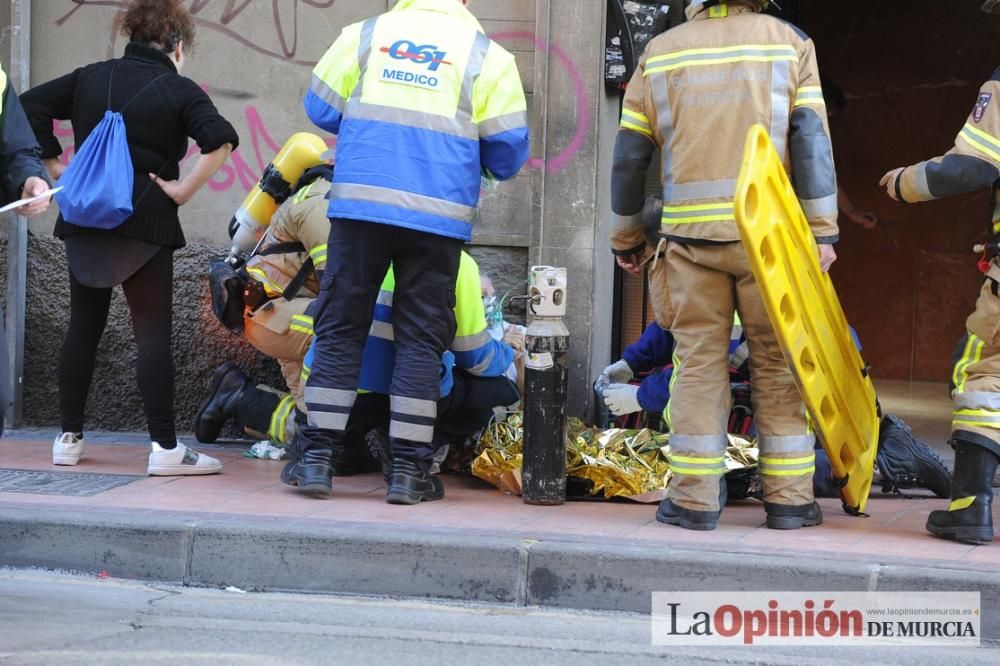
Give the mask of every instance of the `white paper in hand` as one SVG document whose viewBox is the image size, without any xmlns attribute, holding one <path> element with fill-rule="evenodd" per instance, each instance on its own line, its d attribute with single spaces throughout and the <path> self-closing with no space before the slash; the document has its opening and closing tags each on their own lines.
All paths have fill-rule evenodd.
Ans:
<svg viewBox="0 0 1000 666">
<path fill-rule="evenodd" d="M 51 197 L 62 189 L 62 185 L 46 191 L 40 194 L 30 197 L 21 199 L 8 204 L 0 208 L 0 213 L 8 212 L 9 211 L 45 198 Z"/>
</svg>

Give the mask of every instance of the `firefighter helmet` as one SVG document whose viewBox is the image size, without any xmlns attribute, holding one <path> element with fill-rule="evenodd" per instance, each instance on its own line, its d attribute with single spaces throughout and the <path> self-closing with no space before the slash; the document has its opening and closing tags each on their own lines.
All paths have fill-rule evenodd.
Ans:
<svg viewBox="0 0 1000 666">
<path fill-rule="evenodd" d="M 982 10 L 987 13 L 996 14 L 1000 15 L 1000 0 L 986 0 L 982 6 Z"/>
</svg>

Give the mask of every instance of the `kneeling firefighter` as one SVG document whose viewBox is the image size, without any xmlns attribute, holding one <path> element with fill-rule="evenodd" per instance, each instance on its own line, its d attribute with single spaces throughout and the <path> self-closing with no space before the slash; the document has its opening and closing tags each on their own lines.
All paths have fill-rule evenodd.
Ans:
<svg viewBox="0 0 1000 666">
<path fill-rule="evenodd" d="M 980 265 L 986 275 L 975 309 L 967 321 L 968 337 L 953 374 L 954 406 L 951 443 L 955 451 L 955 468 L 949 509 L 930 512 L 926 529 L 936 536 L 974 544 L 987 543 L 993 541 L 992 500 L 992 483 L 1000 458 L 1000 301 L 1000 67 L 980 90 L 973 110 L 957 137 L 953 148 L 943 155 L 911 166 L 894 169 L 883 176 L 881 183 L 893 200 L 912 203 L 992 188 L 991 215 L 989 223 L 990 242 L 985 246 L 985 256 Z M 987 13 L 1000 14 L 1000 0 L 988 0 L 982 7 Z"/>
<path fill-rule="evenodd" d="M 290 395 L 285 395 L 265 387 L 254 387 L 236 365 L 227 362 L 217 369 L 212 380 L 209 397 L 200 406 L 195 418 L 195 435 L 200 442 L 215 442 L 226 420 L 238 413 L 247 434 L 285 444 L 291 441 L 295 431 L 295 405 L 302 407 L 302 361 L 313 339 L 313 311 L 322 273 L 325 268 L 329 222 L 325 215 L 327 194 L 332 176 L 332 165 L 320 164 L 291 172 L 301 174 L 279 199 L 283 200 L 272 216 L 264 221 L 266 230 L 243 267 L 235 271 L 236 253 L 226 262 L 214 262 L 209 272 L 216 313 L 232 332 L 243 334 L 255 348 L 278 361 Z M 247 231 L 245 227 L 235 226 L 237 248 Z M 315 149 L 300 156 L 308 164 L 316 159 Z"/>
</svg>

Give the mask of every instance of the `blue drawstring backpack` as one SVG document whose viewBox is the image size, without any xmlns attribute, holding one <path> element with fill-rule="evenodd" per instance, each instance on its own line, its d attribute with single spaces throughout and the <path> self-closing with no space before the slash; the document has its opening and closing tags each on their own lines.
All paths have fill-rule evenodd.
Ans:
<svg viewBox="0 0 1000 666">
<path fill-rule="evenodd" d="M 108 108 L 100 122 L 87 137 L 59 179 L 62 190 L 55 195 L 63 220 L 78 226 L 100 229 L 111 229 L 118 226 L 133 213 L 134 170 L 127 141 L 125 125 L 122 112 L 163 74 L 151 80 L 118 111 L 111 110 L 111 90 L 115 68 L 112 64 L 108 93 Z"/>
</svg>

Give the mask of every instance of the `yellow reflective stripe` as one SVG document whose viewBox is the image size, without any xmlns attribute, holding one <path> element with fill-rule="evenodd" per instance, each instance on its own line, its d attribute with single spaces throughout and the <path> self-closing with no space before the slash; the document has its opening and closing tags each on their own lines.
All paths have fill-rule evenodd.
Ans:
<svg viewBox="0 0 1000 666">
<path fill-rule="evenodd" d="M 643 127 L 622 119 L 620 123 L 620 128 L 632 130 L 651 137 L 653 132 L 647 127 Z"/>
<path fill-rule="evenodd" d="M 671 463 L 677 462 L 695 464 L 717 464 L 725 462 L 725 456 L 722 456 L 710 458 L 701 458 L 669 455 L 669 459 Z"/>
<path fill-rule="evenodd" d="M 663 206 L 662 224 L 686 224 L 717 221 L 731 221 L 735 220 L 733 203 L 717 203 L 713 204 L 704 204 L 680 206 Z M 706 213 L 698 216 L 697 213 Z"/>
<path fill-rule="evenodd" d="M 290 395 L 286 395 L 280 402 L 272 414 L 269 430 L 269 435 L 273 441 L 280 442 L 284 442 L 286 438 L 285 433 L 289 417 L 295 405 L 294 398 Z"/>
<path fill-rule="evenodd" d="M 327 255 L 328 244 L 323 244 L 315 247 L 309 251 L 309 255 L 313 260 L 314 264 L 326 263 Z"/>
<path fill-rule="evenodd" d="M 972 505 L 977 496 L 973 495 L 953 500 L 949 505 L 948 511 L 956 511 L 965 509 Z"/>
<path fill-rule="evenodd" d="M 980 361 L 982 352 L 985 342 L 973 334 L 969 334 L 969 338 L 962 357 L 956 365 L 953 380 L 956 387 L 955 392 L 960 393 L 964 392 L 964 387 L 968 377 L 968 367 L 971 365 Z"/>
<path fill-rule="evenodd" d="M 798 61 L 798 55 L 794 47 L 787 45 L 738 45 L 733 47 L 690 49 L 648 59 L 644 72 L 644 76 L 660 72 L 666 72 L 689 66 L 705 66 L 749 61 L 754 62 Z"/>
<path fill-rule="evenodd" d="M 649 121 L 648 117 L 640 113 L 624 108 L 622 111 L 623 118 L 627 117 L 634 122 L 649 127 Z"/>
<path fill-rule="evenodd" d="M 681 362 L 676 352 L 672 354 L 673 369 L 669 385 L 669 393 L 671 397 L 668 401 L 663 414 L 667 427 L 672 430 L 671 415 L 671 409 L 672 397 L 674 394 L 675 385 L 680 373 L 681 366 Z"/>
<path fill-rule="evenodd" d="M 727 5 L 723 3 L 709 8 L 709 18 L 723 18 L 728 16 L 728 9 Z"/>
<path fill-rule="evenodd" d="M 796 476 L 815 473 L 815 466 L 811 467 L 794 470 L 769 470 L 761 468 L 759 472 L 763 475 L 772 476 Z"/>
<path fill-rule="evenodd" d="M 676 474 L 693 475 L 699 476 L 704 475 L 720 475 L 725 473 L 726 469 L 724 466 L 710 469 L 696 468 L 687 468 L 679 466 L 672 466 L 671 471 Z"/>
<path fill-rule="evenodd" d="M 307 335 L 314 335 L 314 318 L 307 315 L 293 315 L 289 328 L 292 330 L 303 333 Z"/>
<path fill-rule="evenodd" d="M 959 136 L 966 140 L 971 146 L 990 157 L 996 162 L 1000 162 L 1000 140 L 987 133 L 980 130 L 966 123 Z"/>
<path fill-rule="evenodd" d="M 764 457 L 759 458 L 759 462 L 763 464 L 781 466 L 800 465 L 806 463 L 814 462 L 815 458 L 815 454 L 804 457 L 787 459 Z"/>
<path fill-rule="evenodd" d="M 270 281 L 265 271 L 255 266 L 253 267 L 248 267 L 247 272 L 264 285 L 266 291 L 269 296 L 273 296 L 280 295 L 284 291 L 282 287 Z"/>
</svg>

